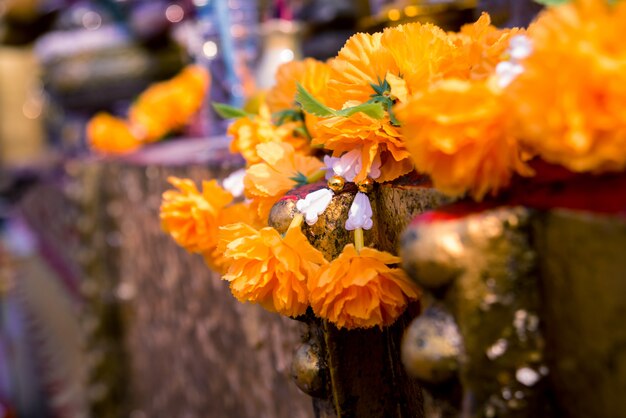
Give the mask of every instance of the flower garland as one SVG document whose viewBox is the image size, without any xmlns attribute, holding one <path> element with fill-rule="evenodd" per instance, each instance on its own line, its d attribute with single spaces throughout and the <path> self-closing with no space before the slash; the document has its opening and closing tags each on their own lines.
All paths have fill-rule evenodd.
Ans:
<svg viewBox="0 0 626 418">
<path fill-rule="evenodd" d="M 466 195 L 478 201 L 506 189 L 515 176 L 532 177 L 531 158 L 560 164 L 573 171 L 604 172 L 626 168 L 626 120 L 622 108 L 626 82 L 626 49 L 619 36 L 626 21 L 626 2 L 611 6 L 600 0 L 580 0 L 546 10 L 528 30 L 494 28 L 487 14 L 453 34 L 429 24 L 411 23 L 372 34 L 358 34 L 349 39 L 335 58 L 325 63 L 309 59 L 282 65 L 278 72 L 276 86 L 269 91 L 256 114 L 222 105 L 214 105 L 224 117 L 237 118 L 228 131 L 233 138 L 231 150 L 242 154 L 246 161 L 246 169 L 223 183 L 237 196 L 243 193 L 248 200 L 238 204 L 263 222 L 259 224 L 241 219 L 226 225 L 222 214 L 232 206 L 220 191 L 201 194 L 179 180 L 173 183 L 184 191 L 180 194 L 165 193 L 162 214 L 165 229 L 184 247 L 216 259 L 235 297 L 292 317 L 303 314 L 309 306 L 320 317 L 346 329 L 391 325 L 421 293 L 397 265 L 397 256 L 364 246 L 363 231 L 374 226 L 369 196 L 376 182 L 392 181 L 413 170 L 429 175 L 435 187 L 452 196 Z M 355 183 L 357 188 L 344 229 L 352 231 L 354 239 L 335 260 L 325 260 L 300 231 L 302 223 L 315 224 L 347 182 Z M 326 178 L 327 184 L 296 202 L 296 215 L 284 236 L 264 224 L 273 205 L 291 189 Z"/>
</svg>

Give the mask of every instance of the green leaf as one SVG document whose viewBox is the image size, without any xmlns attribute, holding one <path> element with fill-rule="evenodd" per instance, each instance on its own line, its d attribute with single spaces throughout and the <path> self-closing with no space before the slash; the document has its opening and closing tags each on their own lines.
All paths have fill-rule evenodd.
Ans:
<svg viewBox="0 0 626 418">
<path fill-rule="evenodd" d="M 385 115 L 385 109 L 381 103 L 364 103 L 359 105 L 343 109 L 336 112 L 337 116 L 349 117 L 355 114 L 360 112 L 365 114 L 370 117 L 376 119 L 382 119 Z"/>
<path fill-rule="evenodd" d="M 311 137 L 308 131 L 305 126 L 301 126 L 294 129 L 294 133 L 299 136 L 306 139 L 310 140 L 312 138 Z"/>
<path fill-rule="evenodd" d="M 335 110 L 323 104 L 310 94 L 303 86 L 298 83 L 297 86 L 296 101 L 301 105 L 303 110 L 306 112 L 319 117 L 329 117 L 333 116 L 348 117 L 360 112 L 376 119 L 382 119 L 385 114 L 385 110 L 381 104 L 368 102 L 340 110 Z"/>
<path fill-rule="evenodd" d="M 220 103 L 213 103 L 212 105 L 214 109 L 218 114 L 221 117 L 225 119 L 238 118 L 250 116 L 252 115 L 239 108 L 234 107 L 226 104 Z"/>
<path fill-rule="evenodd" d="M 330 117 L 336 115 L 336 111 L 325 105 L 318 100 L 313 96 L 299 83 L 297 83 L 296 100 L 300 105 L 304 111 L 315 116 L 322 117 Z"/>
<path fill-rule="evenodd" d="M 296 109 L 288 109 L 279 111 L 272 114 L 272 119 L 276 121 L 276 126 L 280 126 L 287 122 L 294 121 L 304 121 L 304 115 L 300 109 L 294 110 Z"/>
<path fill-rule="evenodd" d="M 302 186 L 308 184 L 307 176 L 305 175 L 301 172 L 297 172 L 295 176 L 289 178 L 292 180 L 295 182 L 296 182 L 297 186 Z"/>
</svg>

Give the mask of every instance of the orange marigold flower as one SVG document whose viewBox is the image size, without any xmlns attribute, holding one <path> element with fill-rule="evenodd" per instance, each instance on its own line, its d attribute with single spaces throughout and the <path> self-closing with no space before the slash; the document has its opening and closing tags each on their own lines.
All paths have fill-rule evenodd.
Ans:
<svg viewBox="0 0 626 418">
<path fill-rule="evenodd" d="M 322 267 L 318 273 L 310 277 L 308 284 L 311 306 L 317 315 L 334 323 L 340 328 L 369 328 L 375 326 L 381 327 L 392 324 L 404 311 L 410 301 L 418 299 L 420 295 L 419 291 L 406 275 L 402 269 L 388 267 L 401 261 L 399 257 L 367 247 L 357 252 L 353 244 L 348 244 L 338 258 Z"/>
<path fill-rule="evenodd" d="M 275 229 L 268 227 L 258 230 L 243 223 L 237 223 L 220 228 L 220 249 L 231 264 L 223 278 L 229 282 L 232 293 L 239 301 L 257 303 L 269 310 L 293 317 L 304 314 L 309 304 L 307 281 L 316 275 L 321 265 L 327 264 L 322 254 L 311 245 L 298 227 L 290 228 L 283 239 Z"/>
<path fill-rule="evenodd" d="M 330 62 L 330 73 L 326 98 L 326 104 L 335 109 L 341 109 L 347 101 L 354 101 L 358 103 L 363 103 L 369 100 L 374 91 L 371 84 L 377 85 L 386 78 L 387 73 L 399 74 L 399 68 L 390 50 L 381 44 L 382 33 L 369 34 L 359 33 L 350 38 L 339 52 L 336 58 Z"/>
<path fill-rule="evenodd" d="M 240 153 L 249 165 L 257 163 L 261 161 L 256 149 L 257 145 L 272 142 L 279 142 L 288 143 L 301 152 L 306 153 L 310 151 L 308 139 L 298 135 L 295 131 L 302 124 L 299 122 L 288 122 L 280 126 L 275 126 L 272 121 L 270 111 L 266 105 L 261 105 L 259 115 L 244 117 L 238 119 L 229 127 L 227 132 L 233 139 L 230 145 L 230 151 L 233 153 Z"/>
<path fill-rule="evenodd" d="M 255 211 L 251 209 L 250 204 L 246 203 L 237 203 L 225 207 L 220 211 L 217 219 L 217 223 L 220 227 L 241 222 L 256 227 L 261 227 L 261 223 L 257 216 Z M 220 274 L 225 274 L 230 264 L 229 258 L 225 257 L 223 251 L 217 246 L 204 251 L 201 253 L 207 265 Z"/>
<path fill-rule="evenodd" d="M 176 76 L 170 80 L 153 85 L 140 95 L 136 102 L 132 105 L 129 114 L 130 122 L 135 130 L 141 133 L 142 138 L 149 142 L 158 140 L 171 131 L 182 128 L 199 109 L 202 104 L 210 83 L 209 73 L 203 68 L 199 66 L 189 66 Z"/>
<path fill-rule="evenodd" d="M 269 108 L 272 113 L 284 110 L 296 108 L 295 96 L 297 83 L 300 83 L 309 93 L 322 102 L 325 102 L 327 86 L 330 70 L 329 66 L 326 63 L 310 58 L 300 61 L 291 61 L 280 66 L 276 75 L 276 84 L 267 94 L 267 103 Z M 319 118 L 306 112 L 304 115 L 306 127 L 311 136 L 315 136 L 315 125 Z"/>
<path fill-rule="evenodd" d="M 171 177 L 167 180 L 179 190 L 166 190 L 162 196 L 162 202 L 160 210 L 160 217 L 163 230 L 169 233 L 178 244 L 191 252 L 204 253 L 212 251 L 217 245 L 217 237 L 218 229 L 221 224 L 220 220 L 221 212 L 232 201 L 233 196 L 218 185 L 216 180 L 202 181 L 202 192 L 199 191 L 192 180 Z"/>
<path fill-rule="evenodd" d="M 484 12 L 477 21 L 463 26 L 458 34 L 449 34 L 458 49 L 453 61 L 448 62 L 449 67 L 445 69 L 445 76 L 473 80 L 485 80 L 493 74 L 498 63 L 506 59 L 506 53 L 511 37 L 524 33 L 523 29 L 516 28 L 506 29 L 499 29 L 492 25 L 490 15 Z"/>
<path fill-rule="evenodd" d="M 438 27 L 431 24 L 411 23 L 385 29 L 381 39 L 382 46 L 389 51 L 397 66 L 398 72 L 390 70 L 390 74 L 396 76 L 401 75 L 405 81 L 410 95 L 415 93 L 429 85 L 432 81 L 441 78 L 443 72 L 451 63 L 455 57 L 455 46 L 446 33 Z M 391 82 L 388 75 L 387 80 Z"/>
<path fill-rule="evenodd" d="M 390 124 L 388 118 L 378 120 L 361 113 L 357 113 L 349 117 L 333 117 L 322 120 L 316 125 L 317 135 L 312 141 L 312 145 L 323 145 L 327 150 L 332 150 L 335 157 L 354 149 L 361 149 L 361 169 L 353 181 L 358 182 L 366 178 L 376 159 L 380 159 L 381 165 L 380 169 L 381 175 L 375 179 L 380 182 L 392 180 L 412 170 L 413 166 L 398 128 Z"/>
<path fill-rule="evenodd" d="M 323 101 L 324 94 L 327 87 L 329 69 L 326 63 L 310 58 L 302 60 L 291 61 L 280 66 L 277 71 L 276 76 L 276 85 L 267 92 L 266 101 L 269 108 L 272 113 L 296 107 L 295 96 L 297 83 L 302 84 L 304 88 L 318 99 Z"/>
<path fill-rule="evenodd" d="M 508 126 L 508 110 L 501 96 L 496 90 L 485 83 L 451 79 L 439 83 L 399 108 L 397 114 L 406 138 L 406 144 L 417 170 L 429 174 L 437 188 L 450 195 L 458 195 L 469 191 L 474 198 L 479 200 L 489 192 L 493 194 L 508 184 L 513 173 L 529 174 L 529 171 L 521 161 L 518 143 L 510 133 Z"/>
<path fill-rule="evenodd" d="M 626 102 L 626 45 L 623 41 L 623 29 L 626 22 L 626 2 L 619 2 L 612 7 L 601 1 L 584 0 L 547 9 L 529 29 L 529 35 L 533 44 L 533 53 L 521 63 L 525 71 L 516 78 L 507 90 L 517 121 L 516 127 L 522 143 L 546 161 L 562 165 L 575 172 L 603 172 L 623 170 L 626 166 L 626 114 L 623 107 Z"/>
<path fill-rule="evenodd" d="M 88 122 L 86 130 L 88 143 L 90 148 L 97 152 L 105 154 L 122 154 L 134 151 L 139 148 L 142 144 L 133 134 L 125 121 L 105 113 L 98 113 Z"/>
<path fill-rule="evenodd" d="M 306 178 L 322 170 L 323 163 L 316 158 L 298 153 L 289 143 L 273 142 L 257 145 L 257 152 L 261 162 L 253 165 L 247 169 L 244 179 L 245 196 L 253 200 L 252 204 L 257 208 L 259 217 L 266 220 L 272 207 L 284 194 L 299 184 L 295 179 L 300 174 Z"/>
</svg>

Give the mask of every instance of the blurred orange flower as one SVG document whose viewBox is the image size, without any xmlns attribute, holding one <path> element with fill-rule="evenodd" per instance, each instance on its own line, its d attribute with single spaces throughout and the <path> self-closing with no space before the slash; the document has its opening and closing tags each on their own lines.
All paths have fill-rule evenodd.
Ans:
<svg viewBox="0 0 626 418">
<path fill-rule="evenodd" d="M 501 95 L 486 83 L 451 79 L 439 83 L 399 108 L 397 112 L 406 140 L 407 147 L 418 171 L 429 174 L 437 188 L 450 195 L 458 195 L 468 192 L 479 201 L 489 192 L 493 194 L 508 184 L 513 173 L 530 174 L 530 170 L 521 161 L 518 143 L 509 130 L 509 112 Z"/>
<path fill-rule="evenodd" d="M 259 115 L 243 117 L 239 118 L 229 127 L 227 132 L 233 139 L 230 145 L 230 151 L 233 153 L 240 153 L 247 162 L 248 165 L 257 163 L 261 161 L 256 150 L 257 145 L 272 142 L 281 142 L 288 143 L 301 152 L 306 153 L 310 151 L 308 139 L 301 136 L 294 131 L 301 125 L 301 122 L 287 122 L 280 126 L 275 126 L 272 121 L 270 112 L 268 106 L 264 104 L 260 106 Z"/>
<path fill-rule="evenodd" d="M 308 283 L 311 306 L 317 315 L 334 323 L 340 328 L 368 328 L 376 326 L 380 327 L 392 324 L 404 311 L 410 301 L 420 298 L 420 293 L 415 284 L 411 282 L 402 269 L 387 266 L 401 262 L 399 257 L 367 247 L 357 252 L 353 244 L 348 244 L 339 257 L 322 267 L 318 273 L 310 277 Z"/>
<path fill-rule="evenodd" d="M 261 219 L 266 220 L 272 207 L 285 193 L 298 185 L 295 178 L 299 176 L 305 178 L 317 173 L 322 169 L 323 163 L 316 158 L 298 153 L 289 143 L 273 142 L 257 145 L 257 154 L 262 162 L 252 165 L 247 169 L 244 179 L 245 195 L 252 200 L 252 206 L 257 208 L 258 214 Z"/>
<path fill-rule="evenodd" d="M 304 314 L 309 304 L 307 285 L 307 280 L 316 275 L 321 265 L 327 264 L 322 254 L 309 243 L 299 227 L 289 228 L 283 239 L 275 229 L 268 227 L 258 230 L 243 223 L 237 223 L 220 228 L 220 249 L 231 264 L 223 279 L 229 281 L 232 293 L 239 301 L 257 303 L 269 310 L 293 317 Z"/>
<path fill-rule="evenodd" d="M 217 245 L 217 235 L 220 224 L 220 212 L 232 201 L 233 196 L 218 185 L 216 180 L 202 181 L 202 192 L 199 191 L 192 180 L 171 177 L 167 180 L 179 190 L 168 190 L 163 193 L 160 214 L 161 223 L 163 230 L 169 233 L 178 244 L 191 252 L 202 253 L 211 252 Z"/>
<path fill-rule="evenodd" d="M 626 101 L 626 45 L 623 41 L 623 32 L 626 21 L 626 2 L 617 2 L 615 6 L 608 6 L 604 1 L 581 0 L 565 5 L 547 9 L 529 29 L 529 35 L 533 44 L 533 53 L 523 62 L 524 72 L 516 78 L 507 90 L 517 122 L 516 127 L 522 143 L 546 161 L 562 165 L 575 172 L 598 172 L 617 171 L 626 168 L 626 113 L 623 108 Z"/>
<path fill-rule="evenodd" d="M 492 25 L 490 15 L 483 12 L 479 19 L 475 23 L 463 25 L 459 33 L 448 34 L 457 48 L 455 59 L 448 62 L 449 66 L 445 70 L 445 76 L 473 80 L 485 80 L 493 74 L 498 63 L 507 59 L 506 53 L 511 37 L 525 33 L 523 29 L 516 28 L 506 29 L 499 29 Z"/>
<path fill-rule="evenodd" d="M 140 137 L 147 142 L 157 141 L 170 132 L 183 127 L 201 106 L 210 83 L 209 73 L 203 68 L 199 66 L 189 66 L 176 76 L 170 80 L 155 84 L 142 93 L 137 100 L 131 107 L 129 113 L 129 119 L 134 131 L 139 132 Z"/>
<path fill-rule="evenodd" d="M 122 154 L 134 151 L 139 148 L 142 144 L 133 134 L 125 121 L 103 112 L 95 115 L 87 124 L 86 133 L 89 147 L 96 152 L 104 154 Z"/>
<path fill-rule="evenodd" d="M 316 126 L 317 136 L 313 138 L 312 145 L 322 145 L 325 149 L 332 150 L 334 156 L 339 156 L 346 152 L 356 149 L 361 149 L 361 168 L 354 180 L 356 183 L 366 178 L 376 159 L 380 159 L 381 165 L 380 169 L 381 175 L 375 179 L 380 182 L 392 180 L 412 170 L 413 166 L 398 128 L 390 124 L 388 118 L 378 120 L 361 113 L 357 113 L 349 117 L 333 117 L 321 120 Z"/>
<path fill-rule="evenodd" d="M 297 106 L 295 100 L 297 82 L 302 84 L 305 89 L 319 100 L 324 101 L 324 95 L 327 85 L 329 69 L 326 63 L 310 58 L 300 61 L 291 61 L 280 66 L 277 71 L 276 76 L 276 83 L 274 87 L 269 90 L 266 97 L 267 105 L 272 113 L 288 109 L 292 109 Z"/>
</svg>

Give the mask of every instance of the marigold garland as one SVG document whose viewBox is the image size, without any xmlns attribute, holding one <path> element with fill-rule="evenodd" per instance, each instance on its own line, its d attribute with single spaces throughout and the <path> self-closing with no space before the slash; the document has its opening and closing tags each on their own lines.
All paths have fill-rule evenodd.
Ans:
<svg viewBox="0 0 626 418">
<path fill-rule="evenodd" d="M 204 69 L 198 66 L 189 66 L 176 76 L 170 80 L 155 84 L 142 93 L 129 110 L 128 120 L 117 118 L 103 112 L 97 114 L 89 122 L 86 130 L 87 142 L 91 150 L 103 154 L 123 154 L 136 150 L 146 143 L 160 140 L 167 134 L 185 126 L 201 106 L 210 83 L 209 73 Z"/>
<path fill-rule="evenodd" d="M 179 179 L 179 192 L 165 192 L 162 213 L 163 225 L 181 245 L 204 256 L 208 264 L 224 272 L 236 299 L 260 304 L 268 309 L 290 316 L 302 315 L 309 305 L 318 316 L 346 329 L 389 326 L 420 293 L 396 265 L 400 259 L 388 253 L 364 247 L 363 229 L 373 227 L 373 213 L 367 193 L 372 190 L 372 181 L 390 181 L 414 169 L 430 175 L 436 187 L 448 195 L 467 194 L 477 200 L 499 193 L 517 175 L 534 175 L 524 162 L 530 154 L 576 171 L 603 172 L 626 168 L 626 114 L 621 110 L 626 100 L 626 46 L 620 41 L 626 16 L 626 2 L 610 7 L 598 0 L 580 0 L 545 11 L 528 32 L 518 29 L 497 29 L 486 14 L 456 33 L 447 33 L 433 25 L 416 23 L 390 28 L 376 34 L 357 34 L 350 38 L 335 58 L 325 64 L 311 59 L 282 65 L 277 75 L 277 84 L 268 93 L 257 114 L 240 117 L 228 130 L 233 139 L 231 150 L 242 154 L 248 163 L 243 183 L 249 204 L 234 204 L 211 183 L 201 192 Z M 303 214 L 312 225 L 347 181 L 354 181 L 360 190 L 351 207 L 346 228 L 354 229 L 355 245 L 347 245 L 339 257 L 329 263 L 307 240 L 299 228 Z M 299 213 L 283 238 L 275 229 L 259 226 L 257 215 L 265 221 L 273 205 L 290 189 L 322 178 L 327 170 L 328 188 L 295 204 Z M 119 120 L 105 120 L 120 136 L 116 148 L 134 147 L 132 136 L 142 124 L 153 138 L 159 131 L 150 121 L 168 118 L 154 110 L 146 122 L 129 123 Z M 326 165 L 311 155 L 314 147 L 333 154 L 324 156 Z M 92 131 L 107 132 L 95 123 Z M 162 94 L 155 89 L 153 104 Z"/>
</svg>

